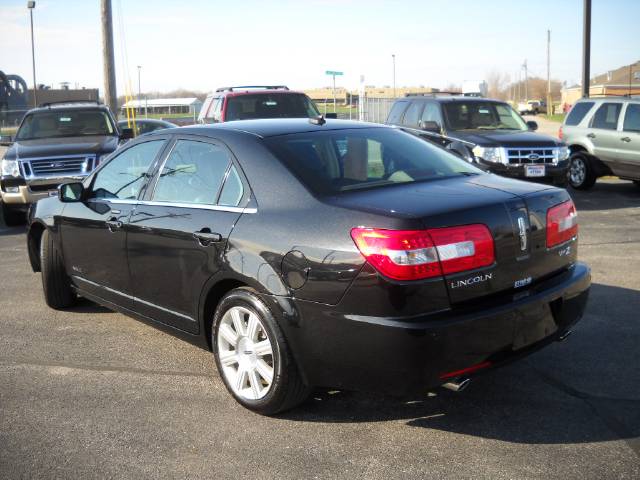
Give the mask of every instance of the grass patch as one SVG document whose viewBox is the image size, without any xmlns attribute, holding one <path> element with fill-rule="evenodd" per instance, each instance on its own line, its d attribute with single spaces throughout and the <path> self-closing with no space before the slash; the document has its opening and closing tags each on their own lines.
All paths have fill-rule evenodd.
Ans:
<svg viewBox="0 0 640 480">
<path fill-rule="evenodd" d="M 564 113 L 560 113 L 562 114 L 558 114 L 546 115 L 546 118 L 551 121 L 555 121 L 556 122 L 561 123 L 564 121 L 566 114 Z"/>
</svg>

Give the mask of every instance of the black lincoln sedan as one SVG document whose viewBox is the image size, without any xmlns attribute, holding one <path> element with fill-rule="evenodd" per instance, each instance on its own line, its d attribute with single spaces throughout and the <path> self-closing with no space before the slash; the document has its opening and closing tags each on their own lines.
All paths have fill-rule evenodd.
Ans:
<svg viewBox="0 0 640 480">
<path fill-rule="evenodd" d="M 58 196 L 40 200 L 32 211 L 28 236 L 29 257 L 34 271 L 41 271 L 46 304 L 56 309 L 72 308 L 78 295 L 162 328 L 211 350 L 225 385 L 239 403 L 261 414 L 273 414 L 300 404 L 315 386 L 406 394 L 441 386 L 459 390 L 476 374 L 528 354 L 553 341 L 563 339 L 583 314 L 590 285 L 590 268 L 577 261 L 578 227 L 575 206 L 565 189 L 508 179 L 484 172 L 444 150 L 394 127 L 319 119 L 254 120 L 156 131 L 127 143 L 81 183 L 63 184 Z"/>
</svg>

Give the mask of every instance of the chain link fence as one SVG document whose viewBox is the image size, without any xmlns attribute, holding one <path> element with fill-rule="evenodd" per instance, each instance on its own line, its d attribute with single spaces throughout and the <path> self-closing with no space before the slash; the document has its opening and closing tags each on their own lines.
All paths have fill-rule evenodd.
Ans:
<svg viewBox="0 0 640 480">
<path fill-rule="evenodd" d="M 358 116 L 361 121 L 376 123 L 383 123 L 385 122 L 396 98 L 390 98 L 364 97 L 360 99 L 358 112 Z"/>
</svg>

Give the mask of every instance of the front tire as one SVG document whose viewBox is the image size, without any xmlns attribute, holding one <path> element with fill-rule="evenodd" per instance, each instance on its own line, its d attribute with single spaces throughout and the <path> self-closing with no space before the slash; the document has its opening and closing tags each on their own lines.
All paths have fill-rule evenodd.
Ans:
<svg viewBox="0 0 640 480">
<path fill-rule="evenodd" d="M 71 282 L 65 271 L 61 254 L 52 236 L 49 231 L 45 229 L 42 234 L 40 248 L 40 256 L 42 283 L 45 300 L 48 306 L 54 309 L 64 309 L 73 306 L 77 299 L 77 297 L 71 286 Z"/>
<path fill-rule="evenodd" d="M 589 190 L 595 183 L 597 178 L 588 157 L 582 152 L 572 154 L 571 158 L 568 179 L 571 186 L 576 189 L 581 190 Z"/>
<path fill-rule="evenodd" d="M 228 391 L 243 406 L 259 414 L 272 415 L 294 407 L 304 401 L 310 393 L 310 389 L 303 381 L 284 336 L 271 311 L 252 289 L 240 288 L 231 291 L 221 300 L 214 315 L 212 333 L 212 345 L 217 367 Z"/>
</svg>

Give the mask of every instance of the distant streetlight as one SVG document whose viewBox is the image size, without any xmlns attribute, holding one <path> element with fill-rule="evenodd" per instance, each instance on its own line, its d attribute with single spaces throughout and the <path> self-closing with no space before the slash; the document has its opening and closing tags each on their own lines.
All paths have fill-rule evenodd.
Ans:
<svg viewBox="0 0 640 480">
<path fill-rule="evenodd" d="M 33 99 L 34 107 L 37 107 L 37 86 L 36 79 L 35 56 L 34 42 L 33 19 L 33 10 L 35 7 L 36 1 L 27 1 L 27 7 L 30 13 L 30 24 L 31 36 L 32 58 L 33 80 Z"/>
<path fill-rule="evenodd" d="M 393 72 L 393 91 L 394 99 L 396 96 L 396 77 L 395 54 L 392 54 Z"/>
</svg>

